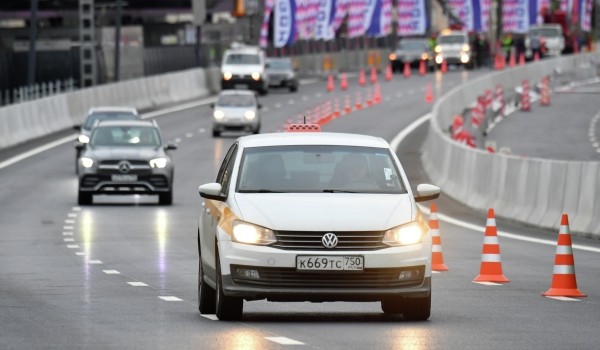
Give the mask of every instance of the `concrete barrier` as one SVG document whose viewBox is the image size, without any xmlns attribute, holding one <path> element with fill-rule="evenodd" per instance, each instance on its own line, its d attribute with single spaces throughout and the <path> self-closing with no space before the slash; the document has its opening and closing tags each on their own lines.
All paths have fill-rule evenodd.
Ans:
<svg viewBox="0 0 600 350">
<path fill-rule="evenodd" d="M 0 108 L 0 149 L 12 146 L 71 127 L 82 122 L 88 109 L 92 106 L 131 106 L 142 110 L 156 107 L 161 105 L 183 101 L 206 96 L 218 91 L 219 68 L 195 69 L 114 83 L 52 96 L 25 103 L 11 105 Z"/>
<path fill-rule="evenodd" d="M 518 86 L 526 78 L 533 84 L 538 82 L 545 76 L 560 71 L 575 71 L 580 68 L 587 68 L 600 62 L 600 54 L 591 53 L 544 60 L 495 73 L 464 83 L 439 99 L 433 108 L 427 140 L 423 149 L 422 158 L 425 169 L 434 184 L 439 185 L 444 193 L 474 209 L 482 211 L 494 207 L 497 216 L 557 231 L 560 225 L 560 214 L 564 212 L 570 215 L 571 231 L 600 238 L 600 162 L 559 161 L 547 159 L 527 158 L 488 152 L 471 148 L 453 141 L 445 130 L 451 124 L 453 116 L 459 113 L 487 89 L 493 89 L 498 83 L 508 87 Z"/>
</svg>

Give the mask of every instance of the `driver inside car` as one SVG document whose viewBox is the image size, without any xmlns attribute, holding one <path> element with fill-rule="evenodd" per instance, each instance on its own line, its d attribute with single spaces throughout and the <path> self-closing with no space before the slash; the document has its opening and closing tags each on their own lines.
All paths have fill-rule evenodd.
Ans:
<svg viewBox="0 0 600 350">
<path fill-rule="evenodd" d="M 336 166 L 331 181 L 331 186 L 335 188 L 342 188 L 359 184 L 371 183 L 375 182 L 369 177 L 369 171 L 367 159 L 364 155 L 351 153 L 343 156 L 340 162 Z"/>
</svg>

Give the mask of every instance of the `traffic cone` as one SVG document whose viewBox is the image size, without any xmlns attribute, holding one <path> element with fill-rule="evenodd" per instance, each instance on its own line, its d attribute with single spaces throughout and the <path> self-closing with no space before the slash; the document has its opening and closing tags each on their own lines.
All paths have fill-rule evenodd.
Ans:
<svg viewBox="0 0 600 350">
<path fill-rule="evenodd" d="M 549 80 L 549 79 L 546 75 L 542 80 L 540 103 L 541 106 L 549 106 L 550 104 Z"/>
<path fill-rule="evenodd" d="M 372 95 L 372 91 L 370 87 L 367 91 L 367 95 L 365 101 L 365 102 L 367 106 L 371 106 L 373 104 Z"/>
<path fill-rule="evenodd" d="M 344 112 L 346 114 L 351 113 L 352 109 L 350 103 L 350 95 L 346 95 L 345 97 Z"/>
<path fill-rule="evenodd" d="M 540 58 L 539 53 L 537 50 L 534 54 L 534 61 L 539 61 Z"/>
<path fill-rule="evenodd" d="M 488 209 L 488 213 L 483 246 L 480 273 L 472 282 L 509 282 L 509 280 L 503 275 L 500 256 L 500 250 L 497 235 L 497 230 L 495 221 L 494 210 L 490 208 Z"/>
<path fill-rule="evenodd" d="M 574 259 L 571 242 L 571 239 L 567 214 L 562 214 L 556 253 L 552 280 L 550 289 L 541 295 L 546 296 L 579 297 L 587 297 L 577 287 Z"/>
<path fill-rule="evenodd" d="M 364 86 L 366 85 L 366 81 L 364 69 L 362 68 L 361 68 L 359 73 L 359 77 L 358 81 L 360 86 Z"/>
<path fill-rule="evenodd" d="M 426 69 L 425 60 L 421 60 L 419 66 L 419 73 L 422 77 L 423 76 L 426 74 Z"/>
<path fill-rule="evenodd" d="M 342 73 L 340 79 L 340 86 L 341 90 L 347 90 L 348 86 L 347 76 L 346 73 Z"/>
<path fill-rule="evenodd" d="M 511 51 L 510 55 L 509 64 L 510 67 L 515 67 L 516 65 L 516 60 L 515 53 Z"/>
<path fill-rule="evenodd" d="M 393 74 L 390 63 L 386 67 L 385 78 L 387 81 L 391 81 L 393 77 Z"/>
<path fill-rule="evenodd" d="M 439 233 L 439 224 L 437 216 L 437 207 L 435 203 L 433 203 L 430 209 L 429 224 L 430 230 L 432 237 L 432 270 L 437 271 L 447 271 L 448 267 L 444 263 L 442 248 L 442 244 L 441 237 Z"/>
<path fill-rule="evenodd" d="M 334 90 L 334 85 L 333 74 L 329 74 L 328 78 L 327 89 L 328 92 L 333 92 Z"/>
<path fill-rule="evenodd" d="M 530 90 L 529 83 L 527 80 L 523 80 L 522 85 L 521 106 L 521 111 L 530 111 L 531 109 Z"/>
<path fill-rule="evenodd" d="M 371 84 L 375 84 L 377 81 L 377 74 L 376 70 L 374 66 L 371 67 L 370 80 Z"/>
<path fill-rule="evenodd" d="M 524 53 L 521 53 L 519 57 L 519 65 L 525 65 L 526 61 L 525 62 L 525 57 Z"/>
<path fill-rule="evenodd" d="M 403 74 L 405 78 L 410 78 L 411 74 L 411 71 L 410 64 L 405 62 L 404 65 Z"/>
<path fill-rule="evenodd" d="M 380 85 L 378 84 L 375 85 L 374 102 L 376 104 L 381 103 L 381 92 Z"/>
<path fill-rule="evenodd" d="M 433 101 L 433 94 L 432 90 L 431 83 L 427 83 L 426 87 L 425 102 L 428 103 L 432 103 Z"/>
<path fill-rule="evenodd" d="M 361 110 L 363 106 L 362 105 L 362 101 L 361 92 L 359 91 L 356 92 L 356 96 L 355 109 L 357 110 Z"/>
<path fill-rule="evenodd" d="M 448 69 L 447 64 L 447 62 L 444 58 L 441 65 L 441 71 L 442 73 L 446 73 Z"/>
</svg>

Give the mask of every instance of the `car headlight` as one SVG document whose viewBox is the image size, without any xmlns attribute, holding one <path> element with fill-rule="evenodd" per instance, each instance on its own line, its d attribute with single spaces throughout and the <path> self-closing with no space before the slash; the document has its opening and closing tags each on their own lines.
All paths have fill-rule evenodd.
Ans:
<svg viewBox="0 0 600 350">
<path fill-rule="evenodd" d="M 89 137 L 86 135 L 80 134 L 78 138 L 78 141 L 81 143 L 89 143 Z"/>
<path fill-rule="evenodd" d="M 276 238 L 272 230 L 270 229 L 239 220 L 233 220 L 233 237 L 234 241 L 247 244 L 266 245 L 276 242 Z"/>
<path fill-rule="evenodd" d="M 220 120 L 224 119 L 225 115 L 223 111 L 219 110 L 215 110 L 213 114 L 213 115 L 216 120 Z"/>
<path fill-rule="evenodd" d="M 470 51 L 470 46 L 468 44 L 464 44 L 462 47 L 462 51 L 466 52 Z"/>
<path fill-rule="evenodd" d="M 249 110 L 244 113 L 244 117 L 249 120 L 253 120 L 256 116 L 255 112 Z"/>
<path fill-rule="evenodd" d="M 90 168 L 92 167 L 94 163 L 93 159 L 89 158 L 82 157 L 81 159 L 80 157 L 81 164 L 86 168 Z"/>
<path fill-rule="evenodd" d="M 389 60 L 392 61 L 396 60 L 397 57 L 396 54 L 392 53 L 390 54 L 389 55 Z"/>
<path fill-rule="evenodd" d="M 441 64 L 443 61 L 443 56 L 439 55 L 435 57 L 435 60 L 437 64 Z"/>
<path fill-rule="evenodd" d="M 435 50 L 436 53 L 440 53 L 442 50 L 441 46 L 440 45 L 436 45 L 434 50 Z"/>
<path fill-rule="evenodd" d="M 151 159 L 149 163 L 152 168 L 165 168 L 167 164 L 167 159 L 165 158 L 158 158 L 154 159 Z"/>
<path fill-rule="evenodd" d="M 421 56 L 422 61 L 423 60 L 427 60 L 429 59 L 429 55 L 427 53 L 423 53 Z"/>
<path fill-rule="evenodd" d="M 383 237 L 382 242 L 391 246 L 396 246 L 409 245 L 421 242 L 422 239 L 427 229 L 425 228 L 417 222 L 411 222 L 411 223 L 399 226 L 386 231 Z"/>
<path fill-rule="evenodd" d="M 224 72 L 223 75 L 223 79 L 226 80 L 230 80 L 232 77 L 232 73 L 230 72 Z"/>
<path fill-rule="evenodd" d="M 260 78 L 261 78 L 259 73 L 257 72 L 253 72 L 251 75 L 252 79 L 256 81 L 260 80 Z"/>
</svg>

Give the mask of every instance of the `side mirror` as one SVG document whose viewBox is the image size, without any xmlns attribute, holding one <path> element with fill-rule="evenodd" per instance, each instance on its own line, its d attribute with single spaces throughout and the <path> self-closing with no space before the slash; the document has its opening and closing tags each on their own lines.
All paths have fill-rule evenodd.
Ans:
<svg viewBox="0 0 600 350">
<path fill-rule="evenodd" d="M 222 189 L 222 188 L 221 184 L 217 183 L 210 183 L 199 186 L 199 193 L 201 197 L 214 200 L 223 201 L 225 200 L 225 196 L 221 193 Z"/>
<path fill-rule="evenodd" d="M 211 109 L 214 109 L 215 107 L 215 103 L 210 103 L 210 105 L 209 105 Z"/>
<path fill-rule="evenodd" d="M 76 142 L 74 147 L 78 150 L 80 151 L 84 149 L 86 147 L 86 143 Z"/>
<path fill-rule="evenodd" d="M 263 108 L 262 104 L 258 104 L 257 107 L 258 109 L 262 109 Z"/>
<path fill-rule="evenodd" d="M 420 202 L 432 200 L 438 198 L 440 193 L 440 188 L 436 186 L 428 184 L 419 184 L 417 187 L 417 196 L 415 196 L 415 200 L 416 202 Z"/>
<path fill-rule="evenodd" d="M 164 148 L 166 150 L 175 150 L 179 147 L 176 144 L 171 143 L 167 144 Z"/>
<path fill-rule="evenodd" d="M 77 131 L 81 131 L 81 125 L 75 125 L 74 124 L 73 129 Z"/>
<path fill-rule="evenodd" d="M 265 63 L 265 68 L 270 68 L 270 64 L 269 63 Z"/>
</svg>

